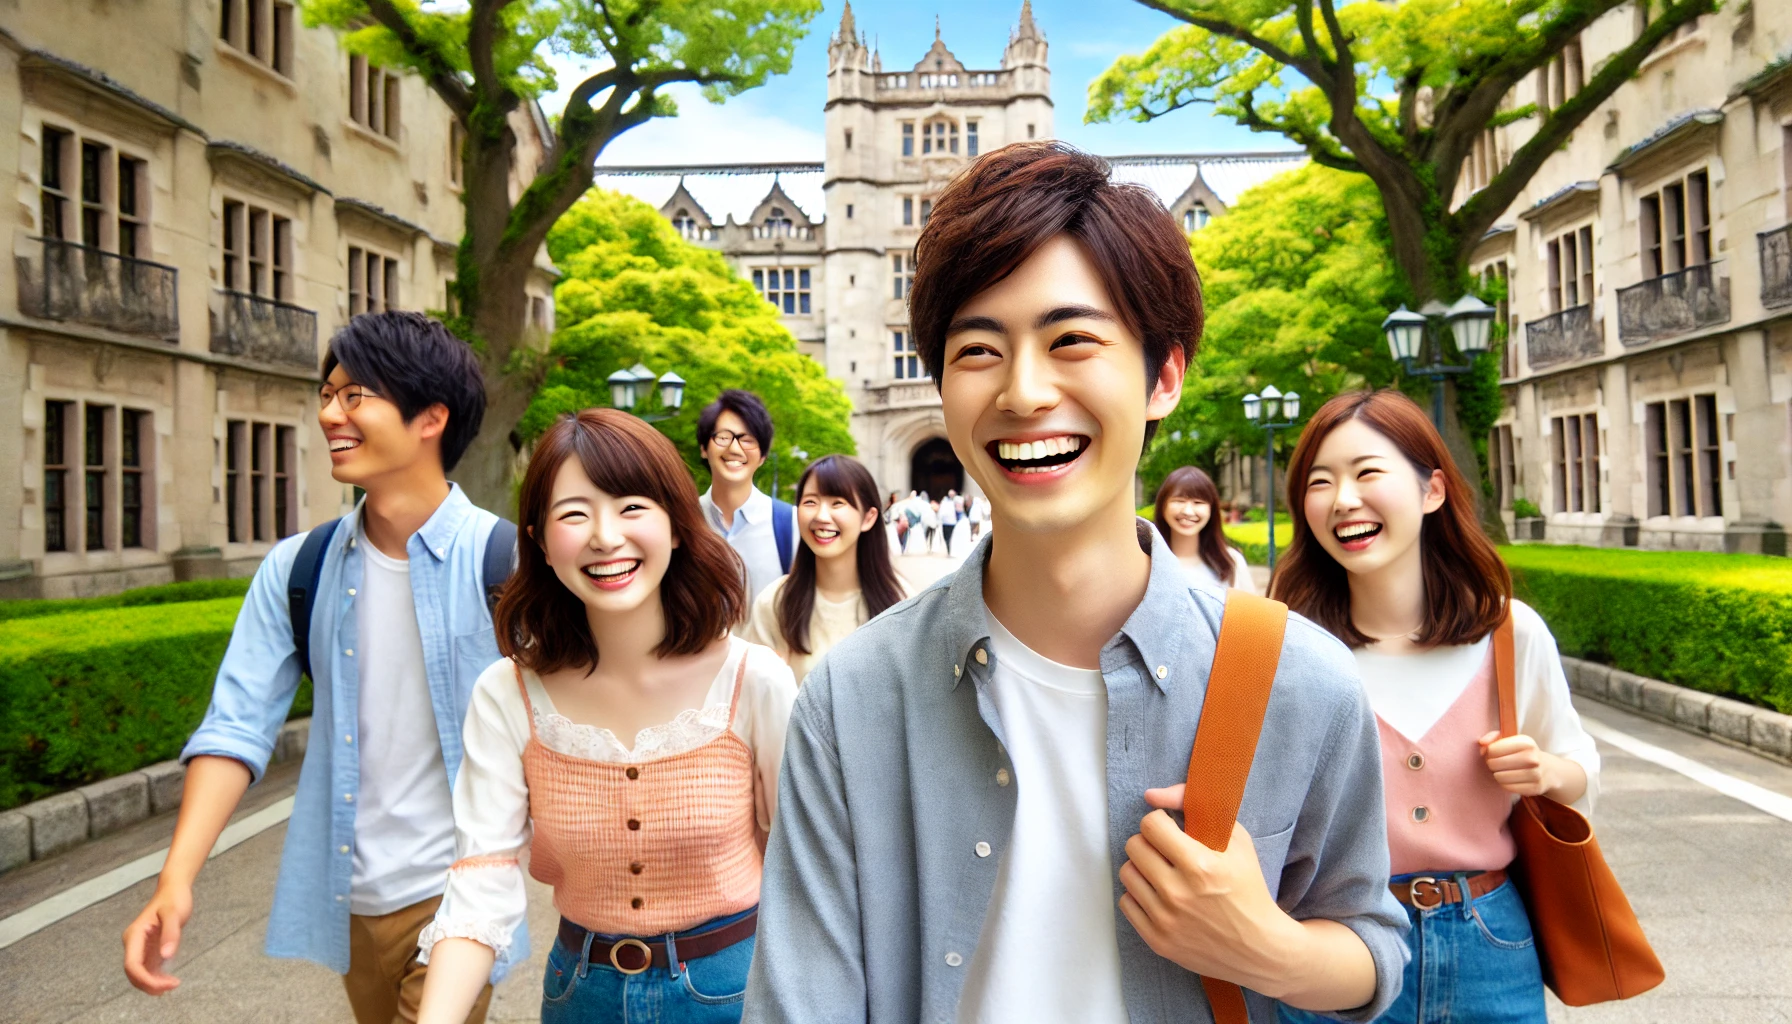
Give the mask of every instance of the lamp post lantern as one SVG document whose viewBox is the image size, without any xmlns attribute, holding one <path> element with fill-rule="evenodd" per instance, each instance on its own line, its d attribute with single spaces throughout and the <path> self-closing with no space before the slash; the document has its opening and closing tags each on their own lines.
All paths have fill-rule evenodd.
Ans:
<svg viewBox="0 0 1792 1024">
<path fill-rule="evenodd" d="M 682 406 L 686 383 L 681 376 L 671 371 L 657 377 L 651 369 L 638 362 L 634 366 L 614 372 L 606 378 L 611 394 L 612 406 L 620 410 L 633 413 L 636 406 L 654 392 L 656 385 L 659 393 L 659 401 L 662 411 L 637 415 L 646 422 L 659 422 L 676 416 Z"/>
<path fill-rule="evenodd" d="M 1300 394 L 1292 391 L 1283 393 L 1273 385 L 1268 385 L 1259 393 L 1247 394 L 1242 400 L 1246 418 L 1265 432 L 1266 442 L 1266 470 L 1267 559 L 1272 575 L 1276 564 L 1274 436 L 1276 430 L 1295 427 L 1300 409 Z"/>
<path fill-rule="evenodd" d="M 1477 357 L 1490 348 L 1492 321 L 1497 314 L 1495 309 L 1471 293 L 1466 293 L 1447 308 L 1433 300 L 1415 314 L 1403 305 L 1387 316 L 1382 325 L 1392 355 L 1406 374 L 1428 376 L 1433 382 L 1432 418 L 1436 427 L 1442 434 L 1444 413 L 1443 383 L 1447 377 L 1470 372 Z M 1446 330 L 1454 337 L 1458 350 L 1467 361 L 1459 364 L 1446 361 L 1441 338 Z M 1430 362 L 1422 366 L 1417 363 L 1428 354 Z"/>
</svg>

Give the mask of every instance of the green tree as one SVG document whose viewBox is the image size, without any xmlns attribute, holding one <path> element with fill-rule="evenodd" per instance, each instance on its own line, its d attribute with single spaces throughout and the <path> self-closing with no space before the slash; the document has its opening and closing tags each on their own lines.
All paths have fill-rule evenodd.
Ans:
<svg viewBox="0 0 1792 1024">
<path fill-rule="evenodd" d="M 716 252 L 685 241 L 650 205 L 618 193 L 595 188 L 563 216 L 548 237 L 549 253 L 566 274 L 556 293 L 558 326 L 542 386 L 518 424 L 519 441 L 533 440 L 561 414 L 610 403 L 607 376 L 640 361 L 660 373 L 675 371 L 688 382 L 681 412 L 656 426 L 677 444 L 702 488 L 710 478 L 695 438 L 698 411 L 725 388 L 744 388 L 759 394 L 772 414 L 781 466 L 779 484 L 787 500 L 799 466 L 787 453 L 801 447 L 811 460 L 830 453 L 854 453 L 848 398 L 815 360 L 801 353 L 777 311 Z M 770 491 L 770 461 L 760 473 L 760 486 Z"/>
<path fill-rule="evenodd" d="M 478 346 L 488 388 L 487 422 L 456 473 L 476 501 L 492 509 L 508 503 L 515 455 L 513 427 L 529 404 L 540 378 L 539 359 L 523 346 L 526 316 L 525 284 L 550 227 L 592 186 L 593 162 L 613 138 L 653 118 L 675 116 L 677 107 L 662 90 L 676 83 L 697 83 L 712 103 L 764 83 L 768 76 L 788 72 L 795 44 L 822 6 L 821 0 L 708 0 L 702 3 L 666 3 L 654 0 L 481 0 L 445 6 L 418 0 L 302 0 L 306 24 L 332 26 L 342 33 L 344 47 L 384 66 L 408 69 L 426 81 L 466 131 L 462 174 L 465 227 L 457 258 L 458 331 Z M 555 115 L 544 164 L 513 202 L 510 189 L 517 143 L 509 118 L 514 111 L 556 87 L 547 53 L 584 60 L 592 68 Z"/>
<path fill-rule="evenodd" d="M 1141 465 L 1142 479 L 1152 491 L 1173 468 L 1193 464 L 1215 473 L 1228 453 L 1260 457 L 1264 434 L 1244 418 L 1240 397 L 1269 385 L 1300 392 L 1307 413 L 1342 390 L 1395 384 L 1397 373 L 1378 326 L 1400 285 L 1387 257 L 1386 223 L 1374 185 L 1366 178 L 1311 164 L 1282 174 L 1242 194 L 1228 212 L 1191 236 L 1191 248 L 1202 277 L 1207 319 L 1203 340 L 1178 409 L 1167 418 Z"/>
<path fill-rule="evenodd" d="M 1151 119 L 1185 106 L 1204 102 L 1253 130 L 1286 136 L 1326 167 L 1363 174 L 1375 184 L 1385 209 L 1390 250 L 1402 279 L 1402 297 L 1415 308 L 1429 300 L 1453 301 L 1471 287 L 1467 266 L 1473 248 L 1554 152 L 1679 27 L 1715 10 L 1719 0 L 1410 0 L 1337 4 L 1332 0 L 1138 0 L 1185 23 L 1167 33 L 1143 54 L 1123 56 L 1090 86 L 1089 120 Z M 1556 60 L 1597 20 L 1627 4 L 1640 11 L 1634 39 L 1592 68 L 1583 88 L 1556 104 L 1510 106 L 1508 99 L 1519 82 Z M 1460 458 L 1470 446 L 1481 456 L 1498 398 L 1496 365 L 1485 358 L 1477 372 L 1458 379 L 1454 420 L 1465 434 L 1448 431 Z M 1476 140 L 1489 128 L 1531 120 L 1535 130 L 1484 187 L 1453 207 L 1454 188 Z M 1488 515 L 1489 529 L 1500 533 L 1497 516 Z"/>
</svg>

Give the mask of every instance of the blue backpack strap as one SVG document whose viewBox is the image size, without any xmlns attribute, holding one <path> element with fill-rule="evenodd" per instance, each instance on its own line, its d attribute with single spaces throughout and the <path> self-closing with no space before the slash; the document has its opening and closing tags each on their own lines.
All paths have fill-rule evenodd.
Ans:
<svg viewBox="0 0 1792 1024">
<path fill-rule="evenodd" d="M 292 567 L 288 585 L 289 616 L 291 623 L 293 642 L 301 670 L 305 676 L 311 677 L 310 648 L 310 625 L 322 568 L 323 556 L 341 519 L 332 519 L 311 529 L 302 543 Z"/>
<path fill-rule="evenodd" d="M 483 559 L 481 576 L 489 610 L 494 610 L 503 587 L 512 573 L 516 558 L 518 531 L 516 523 L 504 518 L 499 518 L 490 531 Z"/>
<path fill-rule="evenodd" d="M 789 574 L 795 552 L 795 506 L 774 498 L 774 514 L 772 518 L 775 540 L 782 573 Z"/>
</svg>

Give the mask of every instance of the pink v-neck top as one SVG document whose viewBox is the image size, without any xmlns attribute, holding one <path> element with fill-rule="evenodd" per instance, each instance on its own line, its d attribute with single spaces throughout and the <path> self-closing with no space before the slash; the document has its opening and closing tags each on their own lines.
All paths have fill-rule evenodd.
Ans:
<svg viewBox="0 0 1792 1024">
<path fill-rule="evenodd" d="M 1490 643 L 1469 646 L 1486 650 L 1464 682 L 1462 670 L 1476 664 L 1461 657 L 1470 651 L 1449 651 L 1454 657 L 1437 659 L 1443 672 L 1415 681 L 1432 688 L 1459 688 L 1460 692 L 1425 729 L 1425 718 L 1376 713 L 1382 752 L 1384 789 L 1392 875 L 1420 872 L 1483 871 L 1506 868 L 1516 853 L 1507 822 L 1514 798 L 1498 785 L 1481 756 L 1478 739 L 1498 727 L 1497 690 Z M 1415 739 L 1389 723 L 1389 717 L 1403 720 L 1408 730 L 1422 733 Z M 1383 662 L 1425 659 L 1430 655 L 1415 655 Z"/>
</svg>

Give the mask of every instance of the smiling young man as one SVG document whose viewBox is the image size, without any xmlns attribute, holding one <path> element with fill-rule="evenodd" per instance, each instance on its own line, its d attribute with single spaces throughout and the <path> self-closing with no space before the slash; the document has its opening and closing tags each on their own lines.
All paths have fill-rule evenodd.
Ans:
<svg viewBox="0 0 1792 1024">
<path fill-rule="evenodd" d="M 1273 1000 L 1354 1020 L 1369 1020 L 1390 1004 L 1401 978 L 1403 913 L 1388 891 L 1376 728 L 1346 648 L 1303 618 L 1289 621 L 1254 763 L 1227 853 L 1190 840 L 1164 808 L 1179 807 L 1224 606 L 1219 596 L 1192 587 L 1165 543 L 1133 513 L 1133 473 L 1154 424 L 1175 408 L 1201 329 L 1200 289 L 1185 238 L 1151 192 L 1110 182 L 1105 163 L 1057 143 L 1011 145 L 976 162 L 943 193 L 919 242 L 909 321 L 940 392 L 951 445 L 990 500 L 994 530 L 955 574 L 843 640 L 811 673 L 790 721 L 778 819 L 767 851 L 758 952 L 747 994 L 746 1021 L 1211 1021 L 1200 975 L 1242 984 L 1253 1021 L 1274 1020 Z"/>
<path fill-rule="evenodd" d="M 726 389 L 699 415 L 698 438 L 701 453 L 711 468 L 712 487 L 701 496 L 702 509 L 711 526 L 725 538 L 741 558 L 747 571 L 749 604 L 767 586 L 786 573 L 796 550 L 795 508 L 758 490 L 753 478 L 772 450 L 774 431 L 770 414 L 758 396 L 746 390 Z"/>
<path fill-rule="evenodd" d="M 416 961 L 416 937 L 432 917 L 456 854 L 450 787 L 462 760 L 461 731 L 475 679 L 499 657 L 486 598 L 486 549 L 499 517 L 475 507 L 446 476 L 478 432 L 486 401 L 480 368 L 467 345 L 421 314 L 392 312 L 358 316 L 332 337 L 317 414 L 337 481 L 363 488 L 367 497 L 312 548 L 303 533 L 275 544 L 256 572 L 224 657 L 206 717 L 181 754 L 188 771 L 174 838 L 153 897 L 125 933 L 125 971 L 134 986 L 156 996 L 180 984 L 167 970 L 193 908 L 193 882 L 248 786 L 262 776 L 308 660 L 314 685 L 312 723 L 286 839 L 265 946 L 269 956 L 309 958 L 340 973 L 359 1024 L 415 1020 L 425 974 Z M 310 591 L 308 659 L 296 646 L 291 584 Z M 312 579 L 295 566 L 304 550 L 314 554 Z M 490 986 L 469 1021 L 483 1021 Z"/>
</svg>

